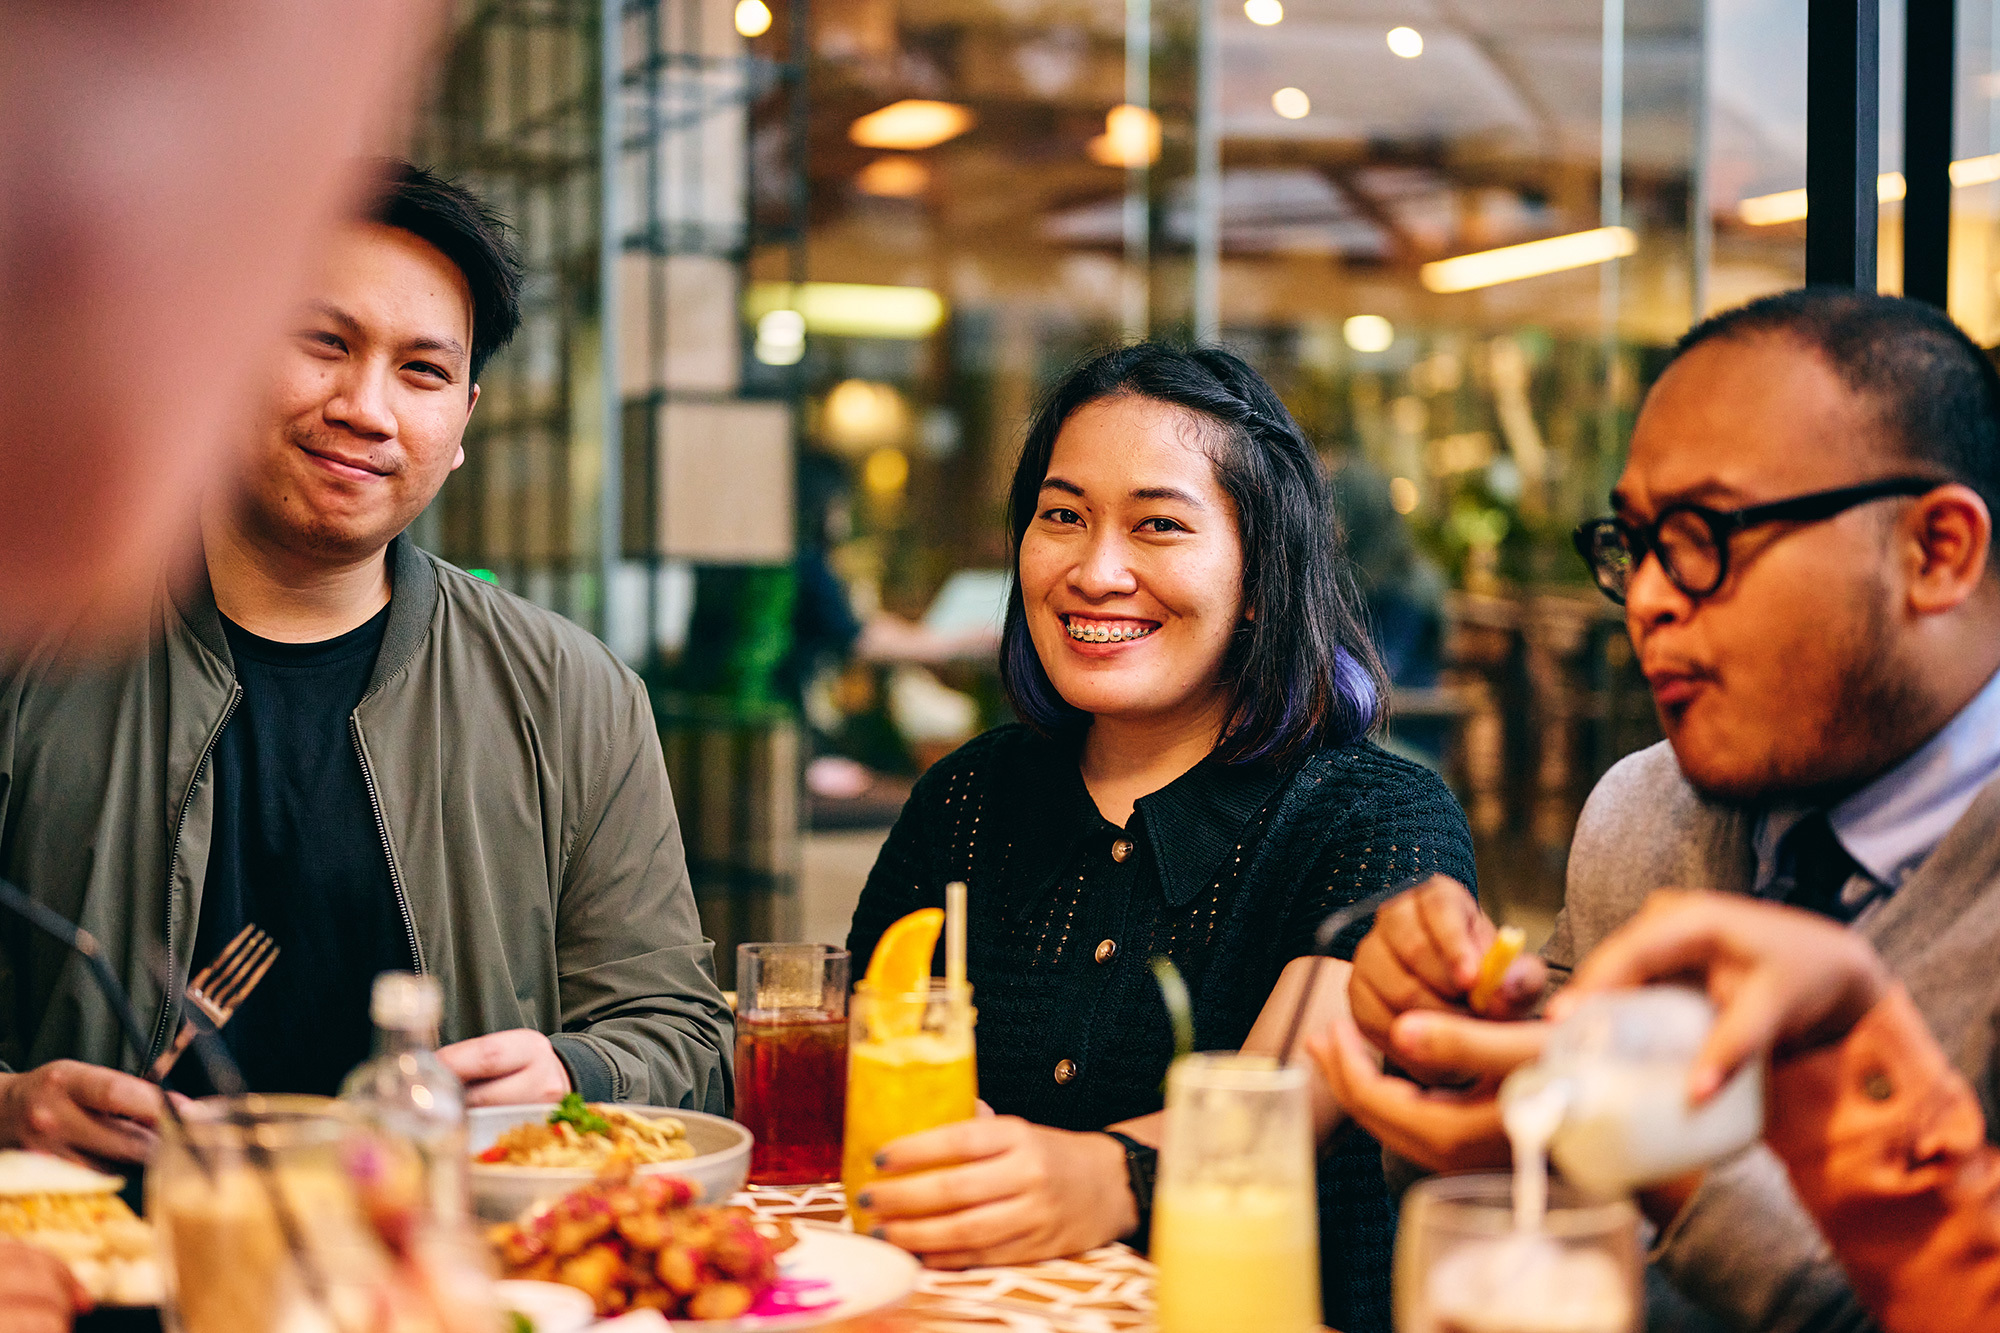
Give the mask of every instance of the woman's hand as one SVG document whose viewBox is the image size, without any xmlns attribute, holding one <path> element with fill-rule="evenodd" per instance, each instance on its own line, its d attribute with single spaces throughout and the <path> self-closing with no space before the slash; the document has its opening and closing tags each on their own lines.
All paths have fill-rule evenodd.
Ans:
<svg viewBox="0 0 2000 1333">
<path fill-rule="evenodd" d="M 930 1267 L 955 1269 L 1026 1262 L 1081 1252 L 1113 1241 L 1137 1227 L 1137 1211 L 1128 1186 L 1124 1148 L 1102 1133 L 1076 1133 L 1036 1125 L 1014 1116 L 986 1116 L 896 1139 L 877 1158 L 881 1169 L 895 1176 L 871 1183 L 856 1202 L 879 1219 L 874 1234 L 916 1254 Z"/>
<path fill-rule="evenodd" d="M 1876 1005 L 1893 983 L 1886 966 L 1859 933 L 1808 912 L 1733 895 L 1696 891 L 1655 891 L 1639 914 L 1594 950 L 1550 1008 L 1552 1018 L 1566 1015 L 1585 994 L 1687 977 L 1699 980 L 1720 1013 L 1690 1074 L 1689 1096 L 1698 1103 L 1710 1097 L 1747 1061 L 1774 1050 L 1780 1055 L 1836 1042 Z"/>
</svg>

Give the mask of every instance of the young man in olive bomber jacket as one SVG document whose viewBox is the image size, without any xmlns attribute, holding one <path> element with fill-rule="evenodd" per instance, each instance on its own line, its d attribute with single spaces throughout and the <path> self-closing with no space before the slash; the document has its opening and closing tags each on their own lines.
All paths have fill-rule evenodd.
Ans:
<svg viewBox="0 0 2000 1333">
<path fill-rule="evenodd" d="M 327 1093 L 369 1050 L 368 987 L 379 970 L 421 970 L 443 990 L 442 1053 L 479 1105 L 556 1099 L 565 1092 L 721 1112 L 730 1105 L 732 1027 L 695 909 L 652 712 L 642 683 L 598 641 L 569 622 L 419 551 L 403 532 L 459 464 L 481 365 L 518 323 L 518 268 L 500 225 L 471 194 L 406 164 L 384 163 L 376 207 L 334 239 L 280 356 L 238 478 L 203 504 L 198 552 L 160 583 L 144 651 L 116 663 L 79 663 L 57 641 L 0 668 L 0 874 L 97 936 L 140 1012 L 152 1049 L 134 1053 L 77 959 L 15 922 L 0 922 L 0 1146 L 40 1148 L 103 1163 L 144 1160 L 153 1142 L 159 1094 L 138 1077 L 178 1029 L 181 986 L 246 924 L 266 929 L 280 946 L 277 961 L 222 1034 L 254 1089 Z M 209 1090 L 197 1060 L 179 1063 L 168 1086 L 193 1094 Z"/>
</svg>

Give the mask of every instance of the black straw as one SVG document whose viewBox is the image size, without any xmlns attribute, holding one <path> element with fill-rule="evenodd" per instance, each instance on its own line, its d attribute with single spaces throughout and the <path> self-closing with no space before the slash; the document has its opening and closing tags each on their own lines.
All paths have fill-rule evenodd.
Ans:
<svg viewBox="0 0 2000 1333">
<path fill-rule="evenodd" d="M 195 1026 L 194 1045 L 212 1082 L 225 1097 L 227 1122 L 244 1130 L 242 1137 L 249 1158 L 273 1209 L 288 1252 L 301 1271 L 308 1294 L 333 1315 L 326 1278 L 308 1249 L 298 1219 L 282 1192 L 268 1147 L 251 1130 L 241 1104 L 246 1088 L 239 1071 L 206 1015 L 190 1004 L 184 1014 Z M 129 997 L 108 964 L 96 937 L 0 877 L 0 904 L 84 958 L 94 981 L 113 1012 L 136 1059 L 144 1066 L 151 1046 L 132 1009 Z M 166 1112 L 201 1172 L 213 1182 L 217 1174 L 191 1135 L 170 1094 L 163 1087 L 161 1099 Z"/>
<path fill-rule="evenodd" d="M 1330 955 L 1335 939 L 1358 921 L 1374 912 L 1388 900 L 1427 880 L 1429 875 L 1420 875 L 1399 882 L 1353 902 L 1329 915 L 1316 930 L 1313 949 L 1309 956 L 1315 959 L 1291 1018 L 1281 1051 L 1280 1065 L 1290 1065 L 1301 1027 L 1323 968 L 1318 960 Z"/>
</svg>

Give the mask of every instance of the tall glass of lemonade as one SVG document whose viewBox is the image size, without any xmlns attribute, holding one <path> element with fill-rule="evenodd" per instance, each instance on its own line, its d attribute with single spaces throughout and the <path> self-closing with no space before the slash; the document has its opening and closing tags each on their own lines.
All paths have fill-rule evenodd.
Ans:
<svg viewBox="0 0 2000 1333">
<path fill-rule="evenodd" d="M 857 1231 L 868 1231 L 875 1222 L 856 1202 L 869 1183 L 881 1176 L 874 1157 L 885 1145 L 901 1137 L 975 1116 L 977 1085 L 973 1031 L 976 1017 L 969 987 L 951 988 L 943 979 L 921 978 L 917 987 L 880 990 L 867 979 L 857 985 L 850 1006 L 849 1064 L 843 1170 L 849 1213 Z"/>
<path fill-rule="evenodd" d="M 1169 1071 L 1166 1126 L 1154 1203 L 1151 1252 L 1158 1268 L 1157 1302 L 1160 1333 L 1315 1333 L 1320 1328 L 1319 1265 L 1312 1125 L 1304 1070 L 1261 1056 L 1209 1052 L 1182 1058 Z"/>
</svg>

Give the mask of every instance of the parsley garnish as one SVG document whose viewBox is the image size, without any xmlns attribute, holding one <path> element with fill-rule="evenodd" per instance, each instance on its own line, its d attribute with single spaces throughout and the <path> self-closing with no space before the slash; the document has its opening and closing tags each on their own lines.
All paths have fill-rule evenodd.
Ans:
<svg viewBox="0 0 2000 1333">
<path fill-rule="evenodd" d="M 565 1095 L 548 1118 L 548 1124 L 568 1123 L 580 1133 L 593 1133 L 609 1137 L 610 1125 L 607 1119 L 589 1108 L 578 1093 L 572 1092 Z"/>
</svg>

